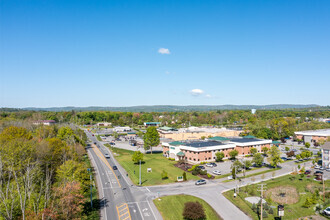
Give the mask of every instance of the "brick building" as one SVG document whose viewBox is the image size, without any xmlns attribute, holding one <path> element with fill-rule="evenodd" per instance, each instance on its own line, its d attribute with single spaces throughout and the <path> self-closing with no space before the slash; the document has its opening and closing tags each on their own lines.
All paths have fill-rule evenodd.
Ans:
<svg viewBox="0 0 330 220">
<path fill-rule="evenodd" d="M 217 152 L 223 152 L 225 157 L 225 158 L 229 158 L 229 152 L 235 149 L 238 151 L 238 157 L 242 157 L 250 153 L 251 148 L 256 148 L 259 153 L 262 149 L 264 147 L 270 148 L 272 144 L 272 140 L 265 140 L 254 138 L 243 138 L 239 137 L 231 138 L 218 137 L 214 137 L 206 140 L 190 141 L 176 141 L 168 143 L 162 143 L 163 149 L 163 155 L 169 158 L 174 158 L 175 160 L 184 159 L 191 163 L 210 162 L 215 161 Z"/>
<path fill-rule="evenodd" d="M 297 139 L 300 139 L 304 141 L 304 143 L 308 143 L 307 142 L 311 143 L 315 143 L 321 141 L 319 140 L 327 141 L 330 136 L 330 129 L 321 129 L 319 130 L 314 130 L 302 131 L 294 132 Z"/>
</svg>

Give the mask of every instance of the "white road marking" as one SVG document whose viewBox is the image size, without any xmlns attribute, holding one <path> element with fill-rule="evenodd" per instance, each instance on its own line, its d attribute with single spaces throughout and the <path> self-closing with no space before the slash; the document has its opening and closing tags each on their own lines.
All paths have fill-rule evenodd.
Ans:
<svg viewBox="0 0 330 220">
<path fill-rule="evenodd" d="M 144 220 L 144 218 L 141 211 L 140 207 L 138 203 L 136 203 L 139 210 L 141 216 L 143 220 Z"/>
<path fill-rule="evenodd" d="M 147 188 L 146 186 L 146 190 L 149 192 L 152 192 Z"/>
</svg>

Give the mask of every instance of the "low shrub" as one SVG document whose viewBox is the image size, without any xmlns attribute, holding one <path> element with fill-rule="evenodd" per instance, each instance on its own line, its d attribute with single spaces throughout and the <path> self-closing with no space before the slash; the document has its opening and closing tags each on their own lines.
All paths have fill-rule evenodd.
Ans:
<svg viewBox="0 0 330 220">
<path fill-rule="evenodd" d="M 183 176 L 182 174 L 183 178 L 183 181 L 187 181 L 187 177 L 186 172 L 183 172 Z"/>
<path fill-rule="evenodd" d="M 161 177 L 164 181 L 164 179 L 168 179 L 168 175 L 166 171 L 164 169 L 162 173 L 161 172 Z"/>
<path fill-rule="evenodd" d="M 193 170 L 192 173 L 192 175 L 198 175 L 200 173 L 196 170 Z"/>
<path fill-rule="evenodd" d="M 214 177 L 210 174 L 208 173 L 207 173 L 207 177 L 210 178 Z"/>
<path fill-rule="evenodd" d="M 204 209 L 202 205 L 198 202 L 187 202 L 186 204 L 185 202 L 184 209 L 183 214 L 182 214 L 184 219 L 191 220 L 201 220 L 206 219 L 206 217 Z"/>
</svg>

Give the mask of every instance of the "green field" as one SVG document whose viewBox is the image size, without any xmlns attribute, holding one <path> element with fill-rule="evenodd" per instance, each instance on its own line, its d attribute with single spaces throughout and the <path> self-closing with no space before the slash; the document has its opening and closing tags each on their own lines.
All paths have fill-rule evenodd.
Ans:
<svg viewBox="0 0 330 220">
<path fill-rule="evenodd" d="M 172 183 L 176 181 L 178 176 L 182 176 L 183 170 L 179 169 L 173 165 L 177 162 L 175 161 L 171 161 L 167 159 L 158 153 L 159 154 L 144 154 L 144 162 L 141 166 L 142 176 L 141 181 L 144 186 L 165 184 Z M 111 145 L 106 145 L 114 154 L 117 160 L 126 171 L 134 184 L 139 184 L 139 165 L 133 163 L 132 159 L 133 151 L 125 150 L 122 149 L 109 147 Z M 187 172 L 187 180 L 198 180 L 199 178 Z M 168 179 L 162 180 L 161 175 L 164 169 L 168 174 Z M 153 172 L 147 172 L 147 168 L 151 168 Z"/>
<path fill-rule="evenodd" d="M 308 208 L 302 207 L 307 197 L 311 197 L 313 195 L 309 189 L 310 187 L 317 188 L 322 193 L 322 185 L 319 181 L 314 181 L 312 176 L 308 178 L 306 177 L 300 178 L 300 175 L 287 175 L 269 181 L 265 181 L 267 190 L 277 187 L 285 188 L 287 186 L 296 188 L 298 195 L 298 202 L 291 204 L 285 204 L 285 219 L 296 219 L 302 217 L 310 216 L 316 213 L 313 209 L 314 205 Z M 256 213 L 251 210 L 252 205 L 244 199 L 247 197 L 254 196 L 260 196 L 260 192 L 256 190 L 259 186 L 256 184 L 240 188 L 240 192 L 235 199 L 233 195 L 234 193 L 233 189 L 224 193 L 224 196 L 228 199 L 245 213 L 250 216 L 254 219 L 259 219 Z M 273 208 L 274 214 L 264 219 L 273 219 L 277 216 L 277 205 L 279 204 L 271 200 L 269 198 L 265 198 L 268 203 L 276 208 Z M 330 190 L 330 182 L 326 180 L 325 185 L 325 190 L 328 191 Z M 321 195 L 318 199 L 318 203 L 323 204 L 322 197 Z M 282 199 L 285 201 L 285 198 Z"/>
<path fill-rule="evenodd" d="M 183 219 L 182 215 L 184 207 L 185 202 L 195 202 L 197 201 L 203 205 L 207 220 L 217 220 L 222 219 L 214 210 L 210 205 L 203 200 L 199 198 L 193 196 L 187 195 L 175 195 L 173 196 L 167 196 L 161 197 L 161 200 L 156 199 L 153 201 L 156 206 L 160 212 L 164 220 L 181 220 Z"/>
</svg>

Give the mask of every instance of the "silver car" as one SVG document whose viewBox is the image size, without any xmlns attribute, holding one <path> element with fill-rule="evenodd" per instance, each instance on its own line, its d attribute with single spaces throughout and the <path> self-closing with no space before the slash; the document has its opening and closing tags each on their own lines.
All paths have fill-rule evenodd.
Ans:
<svg viewBox="0 0 330 220">
<path fill-rule="evenodd" d="M 201 185 L 206 184 L 206 180 L 202 179 L 201 179 L 197 181 L 196 180 L 195 185 Z"/>
</svg>

